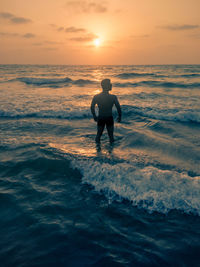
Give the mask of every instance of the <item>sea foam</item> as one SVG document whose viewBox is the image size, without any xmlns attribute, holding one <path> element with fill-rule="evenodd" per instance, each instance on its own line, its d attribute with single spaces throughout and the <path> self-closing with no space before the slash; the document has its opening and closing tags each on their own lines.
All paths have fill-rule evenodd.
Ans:
<svg viewBox="0 0 200 267">
<path fill-rule="evenodd" d="M 83 175 L 82 179 L 82 183 L 91 184 L 97 192 L 102 193 L 111 201 L 115 200 L 120 201 L 127 199 L 135 206 L 146 209 L 150 212 L 154 212 L 167 213 L 172 210 L 179 210 L 189 214 L 191 213 L 200 215 L 200 176 L 192 177 L 188 176 L 188 174 L 170 170 L 162 170 L 152 166 L 148 166 L 141 169 L 130 163 L 119 163 L 115 164 L 103 163 L 93 160 L 82 160 L 72 159 L 72 167 L 79 169 Z"/>
</svg>

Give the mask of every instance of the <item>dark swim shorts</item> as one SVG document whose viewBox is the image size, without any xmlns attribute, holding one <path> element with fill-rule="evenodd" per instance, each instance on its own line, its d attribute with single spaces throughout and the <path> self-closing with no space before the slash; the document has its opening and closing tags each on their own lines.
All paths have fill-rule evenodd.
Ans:
<svg viewBox="0 0 200 267">
<path fill-rule="evenodd" d="M 112 116 L 108 117 L 99 117 L 98 120 L 97 125 L 99 126 L 103 126 L 104 128 L 105 124 L 107 126 L 113 126 L 114 125 L 114 121 Z"/>
</svg>

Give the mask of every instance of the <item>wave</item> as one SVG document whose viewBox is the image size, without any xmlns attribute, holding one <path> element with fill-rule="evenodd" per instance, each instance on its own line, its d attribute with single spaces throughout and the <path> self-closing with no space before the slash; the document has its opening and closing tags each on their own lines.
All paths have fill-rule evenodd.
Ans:
<svg viewBox="0 0 200 267">
<path fill-rule="evenodd" d="M 114 76 L 121 79 L 128 79 L 134 77 L 132 78 L 137 77 L 167 77 L 163 75 L 158 75 L 154 73 L 139 73 L 133 72 L 125 73 L 127 72 L 123 73 L 121 73 Z"/>
<path fill-rule="evenodd" d="M 72 110 L 68 109 L 69 110 L 58 110 L 60 111 L 52 110 L 40 110 L 35 112 L 29 111 L 22 112 L 14 111 L 11 112 L 9 111 L 0 110 L 0 117 L 9 118 L 13 119 L 14 118 L 47 118 L 66 119 L 72 120 L 74 119 L 78 119 L 91 118 L 91 113 L 89 109 L 85 109 L 79 110 L 81 109 L 76 109 Z"/>
<path fill-rule="evenodd" d="M 199 78 L 200 76 L 200 74 L 198 73 L 193 73 L 191 74 L 186 74 L 180 75 L 181 77 L 188 78 Z"/>
<path fill-rule="evenodd" d="M 20 146 L 14 149 L 13 153 L 5 160 L 0 163 L 0 169 L 3 173 L 4 177 L 16 176 L 20 177 L 20 173 L 29 174 L 38 175 L 36 180 L 41 179 L 41 186 L 34 187 L 32 192 L 46 190 L 50 186 L 54 187 L 56 183 L 44 183 L 44 179 L 49 179 L 49 174 L 55 173 L 58 180 L 60 174 L 65 175 L 65 179 L 73 179 L 80 180 L 82 184 L 86 184 L 91 185 L 96 192 L 105 195 L 109 202 L 126 200 L 130 201 L 133 205 L 146 210 L 151 213 L 158 212 L 166 214 L 173 210 L 178 210 L 188 214 L 192 213 L 200 216 L 200 176 L 195 176 L 191 177 L 187 172 L 179 172 L 175 170 L 163 170 L 156 166 L 138 166 L 136 162 L 127 161 L 116 158 L 112 158 L 92 156 L 82 156 L 78 154 L 60 152 L 56 147 L 33 143 Z M 24 194 L 26 190 L 23 183 L 20 195 Z"/>
<path fill-rule="evenodd" d="M 200 83 L 187 83 L 169 82 L 155 81 L 151 80 L 153 81 L 143 81 L 134 83 L 130 82 L 122 83 L 114 83 L 114 86 L 119 87 L 138 87 L 140 86 L 155 87 L 174 88 L 200 88 Z"/>
<path fill-rule="evenodd" d="M 145 107 L 139 107 L 127 105 L 122 105 L 123 119 L 124 122 L 132 120 L 138 119 L 138 114 L 141 118 L 141 121 L 145 117 L 167 121 L 192 122 L 200 123 L 200 110 L 189 109 L 185 110 L 180 110 L 175 108 L 173 109 L 165 109 Z M 50 118 L 65 119 L 72 120 L 91 119 L 92 117 L 89 107 L 87 108 L 77 108 L 73 107 L 65 110 L 40 110 L 33 112 L 32 110 L 28 111 L 21 112 L 17 110 L 15 111 L 10 111 L 0 110 L 0 117 L 7 118 Z M 117 116 L 116 111 L 114 111 L 114 117 Z"/>
<path fill-rule="evenodd" d="M 134 115 L 138 115 L 155 119 L 170 121 L 190 122 L 195 122 L 200 123 L 200 109 L 198 110 L 191 109 L 181 110 L 177 109 L 179 108 L 169 109 L 152 108 L 148 107 L 147 108 L 141 107 L 135 107 L 127 105 L 123 105 L 123 111 L 124 117 L 128 117 L 130 119 L 132 118 L 134 121 Z"/>
<path fill-rule="evenodd" d="M 125 73 L 121 73 L 114 76 L 115 77 L 122 79 L 126 79 L 142 77 L 147 77 L 164 78 L 168 78 L 172 77 L 181 78 L 199 78 L 200 76 L 200 74 L 198 73 L 184 74 L 180 74 L 172 75 L 170 74 L 166 75 L 154 73 L 144 73 L 128 72 L 123 72 Z"/>
<path fill-rule="evenodd" d="M 123 199 L 127 199 L 135 206 L 145 209 L 150 212 L 155 212 L 165 213 L 165 214 L 174 209 L 182 211 L 188 214 L 191 213 L 200 215 L 200 197 L 199 193 L 200 187 L 200 176 L 190 177 L 188 174 L 170 170 L 162 170 L 152 166 L 148 166 L 141 169 L 128 162 L 115 164 L 103 163 L 93 160 L 80 160 L 73 158 L 72 161 L 72 167 L 79 170 L 82 174 L 82 183 L 92 185 L 97 192 L 102 193 L 111 201 L 117 200 L 118 201 L 123 201 Z"/>
<path fill-rule="evenodd" d="M 97 85 L 98 83 L 97 81 L 89 79 L 82 79 L 72 80 L 72 79 L 68 77 L 62 78 L 40 78 L 24 77 L 20 77 L 18 78 L 9 80 L 6 82 L 14 82 L 18 81 L 27 84 L 25 85 L 39 86 L 55 88 L 57 88 L 65 86 L 76 85 L 80 86 L 91 85 Z M 148 81 L 144 80 L 143 81 L 137 82 L 126 82 L 122 83 L 118 82 L 114 82 L 113 84 L 115 87 L 119 87 L 123 88 L 128 87 L 139 87 L 143 86 L 148 87 L 154 87 L 175 88 L 200 88 L 200 83 L 197 82 L 193 83 L 184 83 L 174 82 L 156 81 L 152 80 Z M 150 75 L 152 74 L 145 73 L 147 74 L 141 74 L 143 75 L 150 76 L 154 76 L 155 74 Z M 127 73 L 121 74 L 123 75 L 131 75 L 133 74 Z M 135 74 L 134 72 L 134 75 L 141 75 L 139 74 Z"/>
<path fill-rule="evenodd" d="M 68 86 L 71 84 L 82 86 L 91 84 L 95 84 L 96 82 L 92 80 L 87 79 L 83 79 L 73 80 L 72 79 L 68 77 L 62 78 L 56 78 L 52 79 L 48 78 L 38 78 L 24 77 L 20 77 L 15 79 L 9 80 L 6 82 L 13 82 L 18 81 L 26 84 L 27 85 L 40 86 L 44 86 L 51 87 L 55 88 L 63 86 Z"/>
</svg>

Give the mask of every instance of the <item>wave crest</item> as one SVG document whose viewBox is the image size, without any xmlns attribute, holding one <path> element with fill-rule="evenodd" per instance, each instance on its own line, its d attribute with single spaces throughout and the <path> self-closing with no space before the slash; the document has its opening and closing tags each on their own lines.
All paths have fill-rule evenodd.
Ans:
<svg viewBox="0 0 200 267">
<path fill-rule="evenodd" d="M 126 199 L 132 202 L 136 206 L 147 209 L 150 213 L 155 211 L 163 213 L 167 213 L 171 210 L 179 210 L 189 214 L 191 213 L 200 215 L 200 197 L 199 193 L 200 189 L 200 176 L 192 177 L 189 176 L 185 173 L 179 173 L 175 171 L 167 170 L 163 170 L 150 166 L 139 169 L 128 163 L 120 163 L 113 165 L 106 163 L 102 164 L 96 161 L 72 160 L 72 166 L 80 170 L 83 175 L 82 183 L 92 184 L 97 192 L 103 192 L 111 201 L 116 200 L 121 200 Z"/>
<path fill-rule="evenodd" d="M 38 78 L 24 77 L 21 77 L 14 79 L 8 81 L 14 82 L 17 81 L 27 84 L 25 85 L 42 86 L 51 87 L 55 88 L 63 86 L 69 86 L 70 84 L 74 84 L 80 86 L 88 85 L 91 84 L 95 84 L 95 81 L 87 79 L 83 79 L 73 80 L 72 79 L 68 77 L 62 78 L 52 78 L 54 79 L 48 78 Z"/>
<path fill-rule="evenodd" d="M 191 89 L 196 88 L 200 88 L 200 83 L 186 83 L 172 82 L 152 81 L 154 80 L 150 81 L 144 81 L 133 83 L 134 82 L 118 83 L 114 83 L 114 86 L 119 87 L 134 87 L 145 86 L 150 87 L 173 88 L 186 88 Z"/>
<path fill-rule="evenodd" d="M 200 109 L 196 110 L 192 109 L 189 109 L 181 110 L 177 108 L 172 109 L 162 109 L 155 107 L 157 108 L 143 107 L 135 107 L 127 105 L 123 105 L 123 112 L 124 116 L 129 118 L 134 118 L 135 115 L 138 115 L 155 119 L 170 121 L 190 122 L 195 122 L 200 123 Z"/>
</svg>

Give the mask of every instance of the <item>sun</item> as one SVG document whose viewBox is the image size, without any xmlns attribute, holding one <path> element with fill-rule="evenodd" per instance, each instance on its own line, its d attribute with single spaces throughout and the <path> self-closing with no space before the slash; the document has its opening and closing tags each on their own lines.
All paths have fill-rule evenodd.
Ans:
<svg viewBox="0 0 200 267">
<path fill-rule="evenodd" d="M 98 38 L 94 40 L 94 45 L 97 47 L 101 46 L 100 45 L 100 39 Z"/>
</svg>

